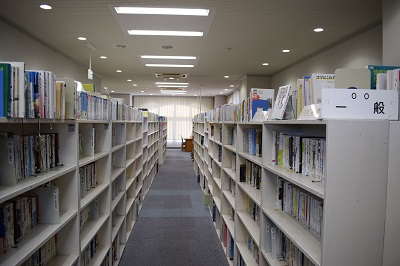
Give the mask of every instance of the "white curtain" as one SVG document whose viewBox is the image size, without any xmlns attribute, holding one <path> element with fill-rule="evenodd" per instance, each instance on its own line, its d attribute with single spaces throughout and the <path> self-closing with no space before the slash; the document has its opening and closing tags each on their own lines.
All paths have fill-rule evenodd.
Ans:
<svg viewBox="0 0 400 266">
<path fill-rule="evenodd" d="M 199 99 L 195 97 L 158 97 L 134 96 L 133 103 L 134 101 L 133 107 L 146 108 L 151 112 L 167 117 L 167 140 L 181 140 L 181 136 L 184 138 L 190 137 L 192 133 L 192 119 L 196 114 L 200 113 L 200 108 Z M 213 98 L 209 97 L 201 97 L 201 112 L 205 112 L 213 108 Z"/>
</svg>

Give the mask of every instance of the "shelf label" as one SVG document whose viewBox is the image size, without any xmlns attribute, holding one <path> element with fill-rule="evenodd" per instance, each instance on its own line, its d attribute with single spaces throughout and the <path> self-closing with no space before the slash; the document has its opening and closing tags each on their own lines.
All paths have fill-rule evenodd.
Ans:
<svg viewBox="0 0 400 266">
<path fill-rule="evenodd" d="M 68 124 L 68 132 L 70 133 L 74 133 L 75 131 L 75 125 L 73 124 Z"/>
</svg>

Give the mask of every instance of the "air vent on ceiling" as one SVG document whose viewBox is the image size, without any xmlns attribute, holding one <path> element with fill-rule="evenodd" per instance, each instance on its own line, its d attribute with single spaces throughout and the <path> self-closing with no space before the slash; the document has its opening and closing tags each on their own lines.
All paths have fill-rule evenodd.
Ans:
<svg viewBox="0 0 400 266">
<path fill-rule="evenodd" d="M 188 74 L 184 74 L 168 73 L 155 73 L 156 77 L 161 78 L 167 79 L 170 78 L 178 79 L 181 78 L 187 78 Z"/>
</svg>

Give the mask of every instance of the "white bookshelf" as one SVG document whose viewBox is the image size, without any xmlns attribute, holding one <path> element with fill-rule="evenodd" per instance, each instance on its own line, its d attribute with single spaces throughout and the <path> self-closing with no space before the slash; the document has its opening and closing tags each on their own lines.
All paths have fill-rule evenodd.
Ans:
<svg viewBox="0 0 400 266">
<path fill-rule="evenodd" d="M 287 265 L 285 261 L 280 261 L 269 251 L 267 228 L 274 227 L 311 262 L 315 265 L 394 265 L 399 259 L 394 250 L 400 237 L 392 232 L 398 232 L 394 228 L 399 220 L 399 215 L 394 206 L 398 201 L 395 190 L 398 171 L 398 148 L 399 123 L 385 121 L 339 120 L 317 121 L 269 121 L 260 123 L 206 122 L 199 116 L 194 119 L 195 152 L 194 157 L 195 172 L 199 175 L 200 185 L 206 194 L 211 193 L 213 198 L 218 198 L 220 202 L 221 228 L 215 228 L 221 232 L 225 223 L 228 230 L 233 236 L 235 245 L 233 265 L 238 265 L 240 258 L 248 265 L 277 266 Z M 272 163 L 273 137 L 275 131 L 306 137 L 322 138 L 326 140 L 326 172 L 325 181 L 315 183 L 311 177 Z M 321 237 L 318 236 L 291 215 L 276 207 L 278 177 L 288 184 L 323 204 Z M 262 184 L 259 188 L 247 182 L 240 182 L 240 166 L 246 163 L 261 169 Z M 247 130 L 255 128 L 262 134 L 262 145 L 261 156 L 250 155 L 245 142 Z M 247 208 L 249 200 L 257 204 L 259 215 L 258 222 L 249 215 Z M 212 173 L 216 167 L 222 167 L 223 171 L 220 179 L 213 178 Z M 248 248 L 249 236 L 255 242 L 257 254 L 253 254 Z M 200 145 L 200 137 L 208 134 L 208 146 Z M 236 143 L 232 143 L 230 132 L 236 131 Z M 222 161 L 218 161 L 219 146 L 222 146 Z M 393 143 L 389 145 L 389 128 Z M 230 264 L 228 248 L 226 246 L 227 259 Z M 234 172 L 233 162 L 237 165 Z M 234 195 L 230 189 L 234 187 Z M 236 160 L 231 159 L 235 155 Z"/>
<path fill-rule="evenodd" d="M 84 252 L 96 235 L 98 243 L 95 253 L 87 265 L 99 265 L 106 260 L 113 265 L 118 265 L 119 259 L 113 261 L 112 250 L 112 242 L 118 237 L 118 252 L 120 258 L 140 211 L 142 199 L 148 191 L 157 172 L 159 157 L 159 144 L 160 140 L 159 127 L 156 115 L 150 113 L 151 121 L 147 127 L 148 132 L 144 134 L 143 129 L 144 121 L 65 120 L 43 119 L 29 119 L 1 118 L 0 123 L 3 132 L 9 132 L 14 134 L 33 135 L 38 133 L 45 134 L 58 134 L 59 147 L 59 160 L 61 165 L 23 180 L 13 185 L 0 185 L 0 203 L 5 204 L 12 201 L 21 196 L 34 196 L 38 187 L 51 182 L 58 190 L 57 213 L 40 208 L 40 222 L 22 238 L 15 248 L 11 248 L 5 253 L 0 254 L 0 265 L 20 265 L 57 234 L 57 255 L 49 265 L 84 265 Z M 80 171 L 91 168 L 95 172 L 90 189 L 82 184 Z M 98 203 L 98 215 L 93 215 L 80 229 L 80 222 L 85 208 L 91 208 Z M 56 223 L 43 223 L 48 217 L 52 217 L 60 221 Z M 146 136 L 147 146 L 143 148 L 144 136 Z M 112 194 L 115 186 L 118 193 Z M 146 161 L 146 171 L 143 170 Z M 113 211 L 117 214 L 114 218 Z"/>
</svg>

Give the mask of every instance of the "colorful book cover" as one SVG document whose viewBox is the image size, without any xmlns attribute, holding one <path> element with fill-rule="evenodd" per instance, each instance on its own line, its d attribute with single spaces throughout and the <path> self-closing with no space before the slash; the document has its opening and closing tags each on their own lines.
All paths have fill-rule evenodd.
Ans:
<svg viewBox="0 0 400 266">
<path fill-rule="evenodd" d="M 371 89 L 376 90 L 377 76 L 378 73 L 387 73 L 388 70 L 392 70 L 400 68 L 400 66 L 390 66 L 372 65 L 368 65 L 367 67 L 370 71 L 370 79 Z"/>
<path fill-rule="evenodd" d="M 282 120 L 286 109 L 286 107 L 291 89 L 291 85 L 280 86 L 279 88 L 273 108 L 271 114 L 271 119 L 274 120 Z"/>
<path fill-rule="evenodd" d="M 3 69 L 0 68 L 0 117 L 5 117 L 4 106 L 4 88 L 3 73 Z"/>
<path fill-rule="evenodd" d="M 1 63 L 0 66 L 0 70 L 2 70 L 3 74 L 3 93 L 2 97 L 3 97 L 2 101 L 3 116 L 5 116 L 9 117 L 11 114 L 11 107 L 10 105 L 11 101 L 10 97 L 10 93 L 12 89 L 11 74 L 12 73 L 11 69 L 11 65 L 7 63 Z"/>
</svg>

